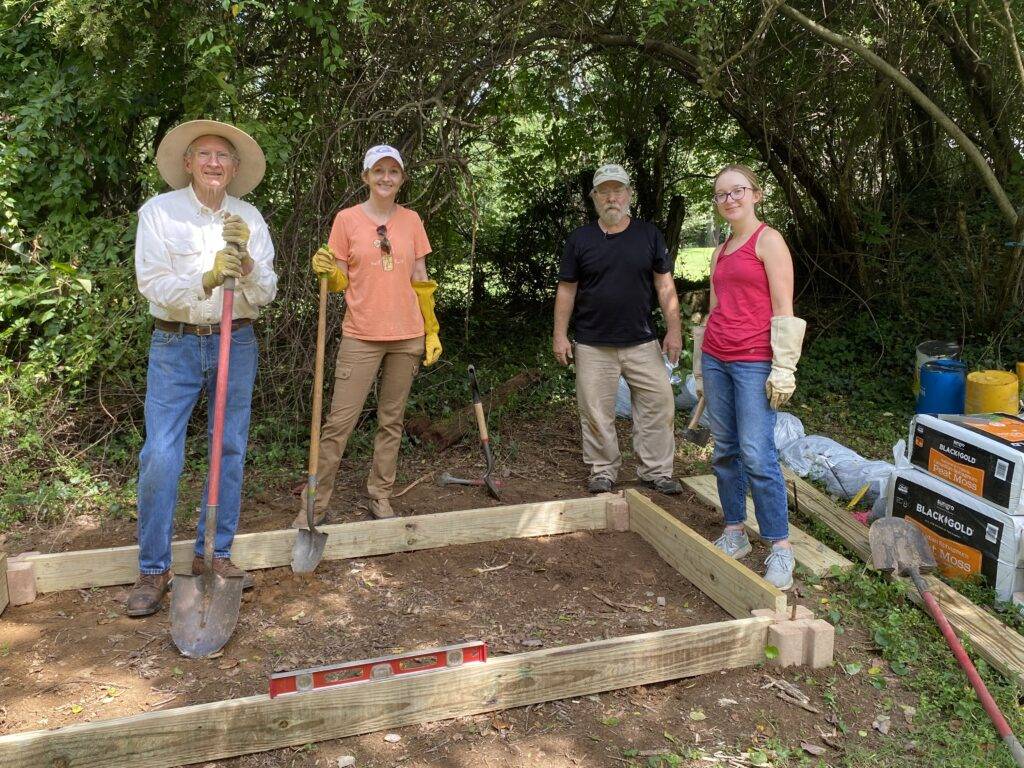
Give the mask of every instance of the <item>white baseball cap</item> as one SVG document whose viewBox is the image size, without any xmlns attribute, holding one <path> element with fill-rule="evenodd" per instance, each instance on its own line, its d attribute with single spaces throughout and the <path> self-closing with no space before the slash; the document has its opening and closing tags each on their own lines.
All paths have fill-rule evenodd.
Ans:
<svg viewBox="0 0 1024 768">
<path fill-rule="evenodd" d="M 389 157 L 395 160 L 404 171 L 404 162 L 399 151 L 395 148 L 389 145 L 376 145 L 367 150 L 363 162 L 363 170 L 369 170 L 379 161 L 384 158 Z"/>
<path fill-rule="evenodd" d="M 595 189 L 601 184 L 605 182 L 612 181 L 620 182 L 626 186 L 630 186 L 630 179 L 628 174 L 622 166 L 617 164 L 606 164 L 599 167 L 594 174 L 592 188 Z"/>
</svg>

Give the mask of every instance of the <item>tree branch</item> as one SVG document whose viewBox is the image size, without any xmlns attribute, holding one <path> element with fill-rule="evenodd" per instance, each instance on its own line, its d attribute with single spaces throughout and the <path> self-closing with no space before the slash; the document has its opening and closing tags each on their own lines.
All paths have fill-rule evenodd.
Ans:
<svg viewBox="0 0 1024 768">
<path fill-rule="evenodd" d="M 817 36 L 834 45 L 854 52 L 879 72 L 892 80 L 953 138 L 977 170 L 1011 228 L 1016 231 L 1020 221 L 1018 213 L 986 159 L 977 146 L 949 116 L 900 71 L 864 45 L 848 37 L 838 34 L 810 19 L 783 2 L 778 8 L 783 14 Z"/>
</svg>

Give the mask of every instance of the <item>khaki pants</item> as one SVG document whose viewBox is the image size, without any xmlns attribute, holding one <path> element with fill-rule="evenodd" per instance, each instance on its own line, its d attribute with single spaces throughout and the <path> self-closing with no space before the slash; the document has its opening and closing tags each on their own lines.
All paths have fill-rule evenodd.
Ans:
<svg viewBox="0 0 1024 768">
<path fill-rule="evenodd" d="M 377 399 L 378 428 L 375 437 L 372 465 L 367 484 L 368 496 L 373 499 L 390 498 L 395 480 L 398 455 L 402 438 L 404 413 L 413 378 L 424 352 L 424 336 L 396 341 L 365 341 L 343 336 L 336 361 L 334 390 L 330 411 L 322 430 L 317 472 L 318 485 L 315 506 L 317 518 L 324 514 L 331 498 L 341 457 L 378 372 L 382 368 Z"/>
<path fill-rule="evenodd" d="M 633 446 L 639 462 L 636 474 L 642 479 L 672 477 L 675 447 L 674 438 L 674 398 L 658 342 L 652 341 L 629 347 L 604 347 L 576 344 L 574 350 L 577 397 L 580 412 L 584 461 L 590 467 L 591 477 L 604 476 L 615 482 L 621 462 L 615 427 L 615 399 L 620 375 L 625 378 L 631 392 L 633 424 Z"/>
</svg>

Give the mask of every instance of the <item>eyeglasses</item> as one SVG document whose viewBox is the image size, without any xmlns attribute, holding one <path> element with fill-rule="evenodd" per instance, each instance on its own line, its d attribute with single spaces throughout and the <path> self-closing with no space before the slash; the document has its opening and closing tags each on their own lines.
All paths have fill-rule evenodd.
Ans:
<svg viewBox="0 0 1024 768">
<path fill-rule="evenodd" d="M 384 271 L 392 271 L 394 268 L 394 261 L 392 253 L 392 248 L 389 240 L 387 236 L 387 230 L 386 225 L 379 225 L 376 230 L 379 239 L 377 244 L 382 252 L 382 267 Z"/>
<path fill-rule="evenodd" d="M 745 186 L 738 186 L 740 187 L 735 187 L 731 190 L 726 192 L 714 193 L 713 198 L 714 202 L 719 205 L 723 204 L 730 198 L 735 201 L 741 201 L 745 196 L 746 189 L 753 191 L 753 188 Z"/>
<path fill-rule="evenodd" d="M 221 164 L 227 164 L 235 162 L 235 156 L 231 153 L 222 151 L 198 150 L 191 153 L 201 162 L 208 163 L 215 159 Z"/>
</svg>

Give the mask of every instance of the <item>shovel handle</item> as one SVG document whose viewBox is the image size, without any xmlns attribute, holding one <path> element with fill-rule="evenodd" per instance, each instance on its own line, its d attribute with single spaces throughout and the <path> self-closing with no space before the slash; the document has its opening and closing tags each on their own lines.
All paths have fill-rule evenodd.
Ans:
<svg viewBox="0 0 1024 768">
<path fill-rule="evenodd" d="M 696 429 L 706 407 L 706 400 L 703 394 L 701 394 L 691 416 L 687 429 L 692 430 Z"/>
<path fill-rule="evenodd" d="M 307 526 L 311 532 L 317 532 L 314 525 L 315 511 L 315 503 L 318 485 L 317 472 L 321 431 L 324 367 L 326 340 L 326 321 L 328 294 L 328 279 L 322 276 L 319 281 L 319 301 L 312 406 L 310 433 L 310 445 L 307 477 L 306 500 Z"/>
<path fill-rule="evenodd" d="M 204 561 L 208 572 L 212 566 L 217 519 L 224 424 L 229 376 L 229 365 L 232 336 L 233 304 L 235 278 L 227 277 L 223 284 L 219 343 L 218 364 L 215 388 L 213 430 L 209 467 L 208 493 L 204 537 Z"/>
<path fill-rule="evenodd" d="M 1004 717 L 956 635 L 935 598 L 930 591 L 917 568 L 909 569 L 909 575 L 920 593 L 929 612 L 935 621 L 957 661 L 966 674 L 984 709 L 1018 765 L 1024 768 L 1024 750 Z"/>
<path fill-rule="evenodd" d="M 326 342 L 326 321 L 328 294 L 327 278 L 320 278 L 319 304 L 312 404 L 308 474 L 315 478 L 318 463 L 322 412 L 324 367 L 324 362 Z"/>
</svg>

